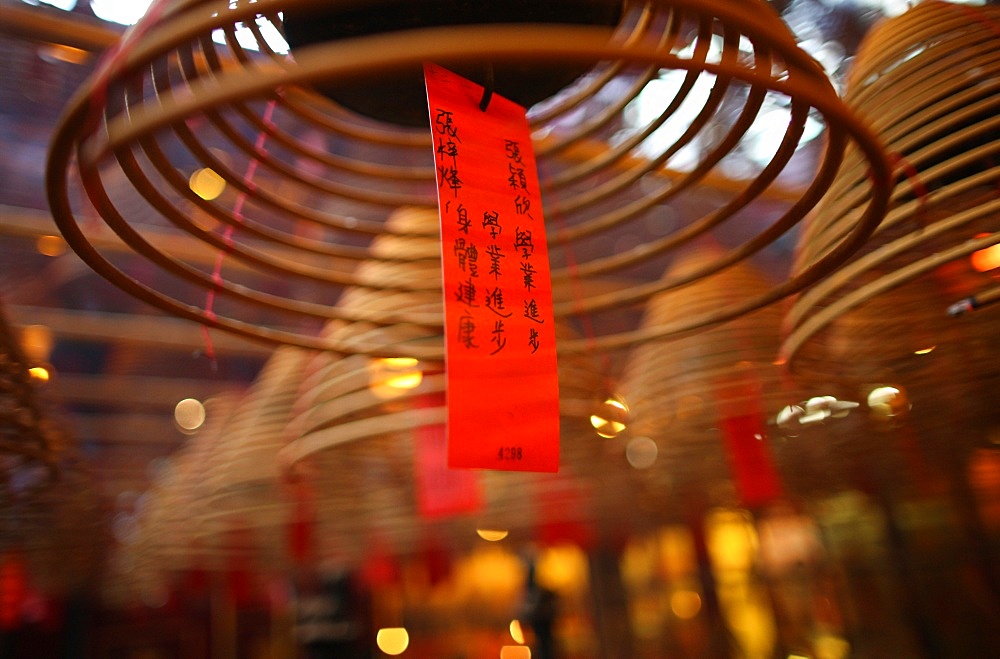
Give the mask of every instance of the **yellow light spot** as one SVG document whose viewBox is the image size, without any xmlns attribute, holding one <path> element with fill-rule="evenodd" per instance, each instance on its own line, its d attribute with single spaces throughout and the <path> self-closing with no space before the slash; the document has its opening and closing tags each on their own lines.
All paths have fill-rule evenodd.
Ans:
<svg viewBox="0 0 1000 659">
<path fill-rule="evenodd" d="M 220 196 L 226 187 L 226 181 L 218 174 L 213 170 L 209 168 L 202 168 L 194 172 L 189 179 L 189 187 L 196 194 L 203 199 L 208 200 L 213 200 Z"/>
<path fill-rule="evenodd" d="M 525 642 L 525 636 L 519 620 L 516 619 L 511 621 L 509 628 L 512 639 L 517 643 L 523 645 Z"/>
<path fill-rule="evenodd" d="M 605 438 L 614 438 L 627 427 L 628 407 L 621 399 L 613 397 L 605 400 L 598 411 L 590 417 L 591 424 L 595 429 L 598 435 Z"/>
<path fill-rule="evenodd" d="M 191 433 L 195 431 L 203 425 L 206 419 L 206 413 L 204 405 L 196 399 L 188 398 L 177 403 L 174 414 L 176 423 L 183 432 Z"/>
<path fill-rule="evenodd" d="M 49 381 L 50 377 L 50 373 L 46 368 L 42 367 L 33 367 L 29 369 L 29 373 L 31 377 L 41 382 L 45 382 Z"/>
<path fill-rule="evenodd" d="M 683 620 L 691 619 L 699 613 L 702 603 L 700 595 L 697 592 L 685 590 L 680 590 L 673 593 L 670 600 L 671 609 L 676 616 Z"/>
<path fill-rule="evenodd" d="M 404 357 L 395 357 L 372 360 L 368 364 L 370 390 L 380 399 L 389 399 L 397 397 L 409 390 L 414 389 L 420 385 L 423 378 L 423 374 L 417 359 Z"/>
<path fill-rule="evenodd" d="M 930 346 L 926 348 L 914 351 L 914 355 L 924 355 L 930 353 L 936 349 L 936 345 Z"/>
<path fill-rule="evenodd" d="M 407 649 L 409 642 L 409 635 L 405 628 L 399 627 L 397 628 L 383 628 L 378 631 L 376 637 L 376 641 L 380 650 L 389 655 L 397 655 L 401 654 Z"/>
<path fill-rule="evenodd" d="M 516 646 L 504 646 L 501 648 L 500 659 L 530 659 L 531 655 L 530 647 L 522 645 Z"/>
<path fill-rule="evenodd" d="M 477 535 L 483 539 L 490 542 L 497 542 L 506 538 L 509 532 L 505 529 L 487 528 L 477 528 Z"/>
<path fill-rule="evenodd" d="M 36 248 L 39 253 L 46 256 L 53 257 L 59 256 L 65 252 L 67 247 L 65 240 L 62 237 L 54 235 L 42 235 L 36 241 Z"/>
</svg>

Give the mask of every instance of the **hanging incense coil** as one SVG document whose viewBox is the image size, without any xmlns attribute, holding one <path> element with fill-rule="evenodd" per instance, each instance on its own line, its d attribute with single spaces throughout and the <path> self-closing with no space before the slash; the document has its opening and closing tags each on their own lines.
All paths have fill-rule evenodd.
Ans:
<svg viewBox="0 0 1000 659">
<path fill-rule="evenodd" d="M 319 354 L 313 357 L 301 380 L 296 412 L 287 432 L 288 441 L 277 457 L 290 470 L 305 470 L 317 494 L 317 529 L 324 551 L 344 562 L 360 562 L 367 537 L 401 552 L 412 551 L 430 531 L 439 541 L 447 537 L 455 548 L 474 541 L 473 525 L 477 518 L 502 509 L 512 518 L 511 527 L 530 528 L 535 518 L 535 495 L 543 479 L 548 487 L 561 487 L 566 479 L 594 463 L 596 444 L 583 432 L 599 382 L 596 368 L 583 356 L 568 356 L 559 363 L 563 465 L 569 467 L 565 475 L 541 477 L 533 474 L 477 472 L 483 510 L 450 520 L 446 516 L 422 517 L 417 500 L 418 435 L 433 427 L 442 432 L 446 417 L 444 363 L 430 360 L 380 360 L 361 355 Z M 433 346 L 444 341 L 437 213 L 429 208 L 404 208 L 391 215 L 388 224 L 396 233 L 378 237 L 372 249 L 378 255 L 410 254 L 412 261 L 395 265 L 375 260 L 361 265 L 359 273 L 374 284 L 389 279 L 416 280 L 431 279 L 435 287 L 425 292 L 391 292 L 374 287 L 347 290 L 339 304 L 358 315 L 402 308 L 428 317 L 428 326 L 393 325 L 386 327 L 366 322 L 332 322 L 325 333 L 348 345 L 365 336 L 410 355 L 410 346 Z M 556 335 L 568 336 L 570 331 L 562 327 Z"/>
<path fill-rule="evenodd" d="M 627 0 L 608 16 L 592 22 L 571 11 L 523 25 L 495 24 L 493 20 L 418 29 L 388 24 L 301 47 L 290 57 L 280 43 L 281 15 L 308 16 L 317 2 L 160 1 L 104 61 L 68 106 L 52 145 L 47 178 L 52 211 L 69 244 L 99 273 L 130 293 L 170 313 L 260 340 L 352 353 L 442 360 L 442 345 L 409 346 L 409 356 L 373 337 L 347 340 L 321 331 L 328 321 L 421 327 L 424 315 L 388 308 L 357 310 L 333 303 L 345 288 L 372 286 L 357 264 L 379 260 L 389 267 L 410 255 L 376 256 L 372 238 L 392 233 L 385 220 L 396 207 L 434 205 L 435 187 L 429 131 L 402 128 L 354 114 L 315 92 L 374 84 L 426 60 L 465 70 L 487 63 L 497 72 L 529 62 L 534 71 L 587 70 L 579 80 L 530 108 L 548 222 L 556 319 L 585 315 L 618 318 L 656 295 L 744 261 L 795 227 L 828 189 L 848 143 L 864 154 L 867 195 L 852 206 L 852 226 L 830 250 L 791 277 L 750 298 L 642 329 L 596 323 L 596 336 L 561 340 L 560 353 L 616 349 L 712 325 L 751 311 L 802 289 L 830 272 L 861 245 L 883 216 L 890 170 L 881 150 L 767 3 L 714 0 Z M 827 137 L 816 174 L 773 221 L 761 221 L 751 206 L 780 188 L 782 172 L 801 173 L 791 157 L 806 140 L 806 120 L 824 122 Z M 683 278 L 637 284 L 632 272 L 661 266 L 700 237 L 735 225 L 752 227 L 751 236 Z M 723 159 L 756 146 L 772 148 L 751 178 L 719 184 L 710 204 L 681 225 L 646 236 L 636 228 L 652 224 L 668 205 L 691 206 L 701 186 L 719 181 Z M 200 268 L 143 237 L 149 225 L 203 248 L 220 265 Z M 108 230 L 118 235 L 149 268 L 149 278 L 104 255 L 89 236 Z M 765 113 L 789 119 L 782 136 L 757 134 L 753 122 Z M 393 280 L 377 287 L 388 292 L 427 292 L 430 280 Z M 622 233 L 639 236 L 633 247 L 610 251 Z M 98 216 L 106 225 L 82 228 Z M 95 210 L 75 206 L 79 196 Z"/>
<path fill-rule="evenodd" d="M 119 589 L 112 599 L 124 601 L 131 595 L 139 595 L 166 587 L 183 573 L 203 569 L 222 569 L 225 556 L 218 550 L 210 531 L 210 524 L 205 518 L 206 501 L 202 489 L 210 464 L 215 445 L 221 438 L 241 396 L 226 393 L 206 401 L 206 422 L 178 453 L 172 456 L 155 477 L 145 496 L 146 503 L 135 520 L 135 534 L 122 544 L 112 562 L 111 571 L 115 578 L 108 581 Z"/>
<path fill-rule="evenodd" d="M 1000 34 L 996 29 L 1000 10 L 933 2 L 920 4 L 899 17 L 881 23 L 866 38 L 850 73 L 846 101 L 870 121 L 898 164 L 887 218 L 861 253 L 840 271 L 798 298 L 787 316 L 783 355 L 800 381 L 842 386 L 844 395 L 862 398 L 877 385 L 897 385 L 905 391 L 914 410 L 930 428 L 939 426 L 942 419 L 978 430 L 962 434 L 966 442 L 999 422 L 991 392 L 1000 376 L 996 337 L 1000 334 L 1000 310 L 988 307 L 957 317 L 949 316 L 949 307 L 995 287 L 995 271 L 977 270 L 976 253 L 1000 243 L 997 152 L 1000 148 L 1000 88 L 994 83 L 1000 67 Z M 825 252 L 851 224 L 853 201 L 865 194 L 865 165 L 860 155 L 849 151 L 837 180 L 804 230 L 798 248 L 797 267 L 802 268 Z"/>
<path fill-rule="evenodd" d="M 768 419 L 793 396 L 786 388 L 773 364 L 780 342 L 780 310 L 772 306 L 702 332 L 637 347 L 630 357 L 621 380 L 621 395 L 629 410 L 628 438 L 649 437 L 658 447 L 656 463 L 645 473 L 645 488 L 656 497 L 678 496 L 696 486 L 719 505 L 734 505 L 722 426 L 726 418 L 754 415 L 764 429 Z M 765 276 L 746 263 L 683 288 L 658 295 L 648 304 L 643 324 L 657 325 L 673 317 L 699 313 L 735 299 L 752 296 L 769 285 Z M 707 246 L 680 258 L 664 276 L 677 277 L 714 258 L 718 246 Z"/>
</svg>

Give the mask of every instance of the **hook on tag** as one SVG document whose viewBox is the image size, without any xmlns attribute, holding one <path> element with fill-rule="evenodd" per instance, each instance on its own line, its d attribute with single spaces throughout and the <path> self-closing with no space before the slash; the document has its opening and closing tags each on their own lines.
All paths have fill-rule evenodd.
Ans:
<svg viewBox="0 0 1000 659">
<path fill-rule="evenodd" d="M 489 63 L 485 65 L 484 72 L 484 78 L 483 95 L 479 104 L 479 109 L 484 112 L 487 110 L 493 95 L 495 82 L 493 65 Z"/>
</svg>

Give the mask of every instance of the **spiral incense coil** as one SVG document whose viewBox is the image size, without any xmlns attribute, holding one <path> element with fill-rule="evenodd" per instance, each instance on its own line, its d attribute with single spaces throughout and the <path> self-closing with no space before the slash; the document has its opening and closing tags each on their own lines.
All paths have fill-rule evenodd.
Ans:
<svg viewBox="0 0 1000 659">
<path fill-rule="evenodd" d="M 430 520 L 421 517 L 417 502 L 418 434 L 446 422 L 444 363 L 431 360 L 375 359 L 359 354 L 342 356 L 324 351 L 313 356 L 299 379 L 300 384 L 285 444 L 277 454 L 277 461 L 291 471 L 302 471 L 312 482 L 317 494 L 316 533 L 325 552 L 342 562 L 357 563 L 364 558 L 365 539 L 372 538 L 401 552 L 412 551 L 428 532 L 458 548 L 475 540 L 474 519 Z M 402 208 L 391 214 L 387 224 L 393 232 L 378 237 L 371 248 L 376 255 L 410 254 L 415 260 L 397 265 L 375 260 L 358 267 L 367 279 L 376 283 L 389 278 L 432 281 L 430 290 L 402 292 L 372 288 L 348 289 L 338 304 L 358 316 L 390 309 L 408 309 L 436 320 L 421 328 L 400 324 L 385 327 L 371 322 L 332 322 L 323 333 L 351 346 L 361 337 L 375 336 L 378 342 L 396 347 L 404 354 L 412 354 L 411 347 L 441 345 L 444 337 L 437 214 L 430 208 Z M 561 461 L 571 475 L 597 463 L 596 442 L 586 440 L 585 428 L 599 384 L 596 366 L 584 355 L 569 355 L 559 361 L 559 374 L 562 436 Z M 511 527 L 529 528 L 535 518 L 535 499 L 543 480 L 547 487 L 561 487 L 567 476 L 482 472 L 480 476 L 483 515 L 502 510 L 514 519 Z M 556 336 L 571 336 L 570 331 L 562 326 Z"/>
<path fill-rule="evenodd" d="M 495 93 L 519 98 L 522 83 L 536 92 L 528 100 L 548 226 L 557 320 L 583 314 L 616 316 L 662 293 L 742 262 L 797 226 L 831 184 L 848 144 L 863 156 L 865 195 L 852 203 L 850 227 L 823 254 L 791 277 L 752 297 L 638 329 L 613 324 L 595 336 L 562 340 L 560 354 L 624 347 L 722 322 L 791 295 L 828 274 L 862 245 L 883 216 L 891 172 L 882 150 L 765 1 L 685 0 L 501 3 L 515 8 L 513 17 L 434 20 L 434 2 L 401 4 L 430 12 L 429 24 L 402 23 L 400 2 L 341 3 L 321 16 L 329 32 L 304 38 L 288 56 L 280 38 L 283 15 L 308 23 L 320 3 L 303 0 L 170 0 L 157 2 L 79 90 L 56 131 L 46 172 L 50 204 L 65 239 L 92 268 L 121 288 L 165 311 L 251 338 L 349 353 L 442 360 L 442 345 L 410 346 L 406 356 L 378 335 L 344 338 L 320 332 L 331 320 L 419 328 L 436 320 L 406 308 L 357 308 L 332 304 L 346 287 L 367 287 L 392 294 L 429 291 L 432 280 L 393 279 L 374 284 L 359 263 L 377 261 L 388 268 L 415 258 L 407 252 L 380 257 L 372 248 L 373 237 L 394 233 L 385 220 L 396 207 L 434 205 L 436 189 L 429 131 L 390 124 L 344 109 L 367 105 L 347 100 L 430 60 L 463 71 L 495 72 Z M 718 182 L 725 156 L 755 147 L 770 149 L 754 175 L 719 186 L 711 207 L 618 253 L 608 249 L 617 235 L 654 222 L 669 204 L 685 204 L 706 183 Z M 824 123 L 827 139 L 814 177 L 778 217 L 762 222 L 749 207 L 777 189 L 793 155 L 807 141 L 806 120 Z M 645 282 L 626 273 L 665 262 L 702 236 L 736 225 L 752 234 L 685 277 Z M 212 265 L 200 266 L 145 238 L 150 226 L 202 248 Z M 130 248 L 148 276 L 103 253 L 94 237 L 111 231 Z M 587 73 L 553 92 L 529 74 L 541 71 L 560 81 L 568 70 Z M 338 10 L 377 24 L 360 35 L 345 34 Z M 787 128 L 764 139 L 752 127 L 764 113 Z M 534 5 L 553 9 L 527 22 L 518 13 Z M 636 102 L 654 111 L 633 118 Z"/>
<path fill-rule="evenodd" d="M 864 40 L 849 77 L 846 102 L 871 123 L 898 165 L 887 218 L 855 260 L 798 298 L 787 316 L 783 356 L 798 377 L 848 385 L 857 396 L 862 385 L 897 384 L 906 388 L 913 398 L 953 412 L 978 397 L 977 425 L 997 414 L 979 392 L 992 390 L 1000 373 L 996 338 L 1000 332 L 998 309 L 986 307 L 955 318 L 949 315 L 949 307 L 995 288 L 995 272 L 977 264 L 977 253 L 1000 243 L 998 227 L 1000 168 L 995 164 L 1000 145 L 1000 87 L 996 82 L 1000 66 L 1000 9 L 990 6 L 976 8 L 929 1 L 875 27 Z M 863 154 L 849 150 L 840 174 L 814 216 L 806 224 L 798 247 L 797 267 L 802 269 L 833 247 L 853 223 L 855 201 L 867 193 Z"/>
<path fill-rule="evenodd" d="M 210 459 L 240 399 L 236 394 L 225 394 L 206 401 L 206 422 L 176 455 L 172 456 L 163 469 L 157 474 L 146 495 L 146 503 L 137 519 L 134 537 L 123 543 L 112 567 L 122 581 L 130 584 L 143 583 L 161 583 L 167 580 L 170 574 L 220 563 L 220 555 L 209 537 L 208 523 L 205 519 L 205 508 L 208 503 L 203 495 L 203 484 L 211 463 Z"/>
<path fill-rule="evenodd" d="M 773 363 L 780 343 L 780 309 L 769 307 L 719 326 L 691 335 L 639 346 L 633 351 L 622 377 L 621 394 L 630 411 L 629 437 L 649 437 L 658 445 L 658 456 L 651 479 L 663 479 L 674 487 L 682 488 L 684 484 L 728 481 L 726 458 L 720 426 L 724 418 L 755 414 L 765 426 L 765 415 L 780 409 L 790 398 Z M 658 324 L 671 317 L 697 313 L 735 299 L 751 297 L 769 285 L 767 279 L 749 264 L 744 264 L 681 289 L 657 295 L 649 304 L 642 324 Z M 714 258 L 717 247 L 704 247 L 679 259 L 664 277 L 676 277 Z"/>
</svg>

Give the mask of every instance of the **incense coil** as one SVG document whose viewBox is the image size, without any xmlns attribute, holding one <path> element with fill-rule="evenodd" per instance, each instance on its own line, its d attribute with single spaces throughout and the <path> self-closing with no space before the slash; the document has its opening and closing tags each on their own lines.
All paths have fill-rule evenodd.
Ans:
<svg viewBox="0 0 1000 659">
<path fill-rule="evenodd" d="M 47 176 L 51 209 L 67 241 L 90 266 L 121 288 L 170 313 L 256 339 L 350 353 L 396 355 L 394 348 L 372 340 L 341 341 L 319 333 L 330 320 L 419 325 L 423 320 L 406 311 L 383 310 L 373 317 L 331 303 L 345 287 L 368 286 L 356 264 L 372 260 L 371 238 L 391 232 L 384 221 L 395 207 L 432 205 L 435 190 L 428 132 L 394 127 L 355 116 L 309 90 L 312 83 L 327 88 L 366 76 L 377 78 L 424 60 L 471 66 L 489 57 L 503 64 L 530 61 L 535 68 L 581 65 L 592 72 L 530 111 L 549 225 L 556 319 L 582 314 L 614 314 L 746 259 L 795 227 L 828 187 L 848 142 L 864 153 L 871 184 L 851 230 L 830 252 L 754 298 L 641 330 L 615 327 L 596 337 L 562 340 L 560 353 L 619 348 L 720 323 L 792 294 L 827 274 L 862 244 L 883 215 L 890 172 L 883 152 L 766 3 L 675 0 L 624 3 L 619 24 L 612 28 L 546 23 L 519 26 L 475 25 L 394 31 L 312 45 L 289 57 L 274 50 L 263 34 L 280 32 L 279 11 L 309 10 L 307 1 L 235 2 L 158 2 L 71 101 L 53 141 Z M 815 177 L 782 215 L 683 280 L 600 285 L 611 276 L 664 261 L 700 237 L 742 221 L 748 205 L 769 192 L 797 149 L 809 114 L 826 122 L 828 142 Z M 786 132 L 755 178 L 734 182 L 713 207 L 686 224 L 612 255 L 608 249 L 612 236 L 687 198 L 701 184 L 718 178 L 718 164 L 731 152 L 748 148 L 755 117 L 780 106 L 790 119 Z M 157 248 L 142 237 L 145 224 L 164 226 L 221 258 L 224 268 L 198 267 Z M 115 232 L 154 273 L 142 280 L 103 256 L 87 236 L 105 230 Z M 207 201 L 190 189 L 188 174 L 210 167 L 227 186 L 217 201 Z M 665 95 L 649 118 L 631 124 L 625 108 L 643 92 Z M 76 209 L 77 183 L 107 227 L 84 226 L 91 212 Z M 398 281 L 381 288 L 404 291 L 427 290 L 427 281 Z M 683 173 L 669 168 L 682 151 L 695 160 Z M 442 346 L 429 346 L 410 356 L 441 360 Z M 680 72 L 675 87 L 667 90 L 660 71 Z M 691 118 L 678 119 L 678 109 L 694 103 Z M 260 55 L 239 45 L 246 36 Z"/>
<path fill-rule="evenodd" d="M 449 539 L 449 547 L 463 547 L 474 541 L 474 520 L 463 514 L 454 519 L 421 517 L 417 500 L 417 435 L 426 428 L 444 425 L 446 418 L 444 363 L 431 360 L 414 360 L 400 369 L 364 355 L 315 354 L 300 378 L 299 394 L 278 460 L 290 472 L 300 471 L 316 491 L 317 536 L 327 558 L 354 565 L 364 559 L 366 537 L 402 553 L 413 551 L 429 533 L 438 540 Z M 379 335 L 375 340 L 410 356 L 412 345 L 440 346 L 444 337 L 437 214 L 430 208 L 403 208 L 392 214 L 387 224 L 400 233 L 378 236 L 372 248 L 377 255 L 411 254 L 412 262 L 388 265 L 378 261 L 362 264 L 359 269 L 371 282 L 390 277 L 433 282 L 427 291 L 398 292 L 367 288 L 347 290 L 339 303 L 353 314 L 364 315 L 370 310 L 405 309 L 427 316 L 429 324 L 380 326 L 369 322 L 331 322 L 324 334 L 350 345 L 360 336 Z M 559 360 L 561 424 L 561 462 L 569 475 L 595 463 L 597 445 L 584 430 L 600 383 L 596 369 L 588 358 L 570 355 Z M 500 509 L 517 518 L 512 526 L 524 531 L 535 520 L 533 495 L 543 480 L 554 488 L 570 476 L 478 472 L 483 509 L 472 517 L 490 516 Z M 556 336 L 567 336 L 570 332 L 563 326 Z M 403 380 L 393 387 L 393 379 Z"/>
<path fill-rule="evenodd" d="M 865 39 L 849 77 L 846 101 L 872 120 L 871 124 L 899 165 L 886 219 L 862 252 L 837 273 L 798 298 L 785 319 L 787 333 L 782 352 L 796 376 L 805 382 L 821 382 L 841 386 L 845 396 L 862 397 L 876 384 L 896 384 L 908 391 L 914 406 L 927 406 L 948 416 L 962 407 L 979 428 L 997 417 L 989 401 L 977 392 L 988 390 L 1000 375 L 996 349 L 998 311 L 988 307 L 957 318 L 948 316 L 950 305 L 996 287 L 993 275 L 975 270 L 969 256 L 1000 242 L 995 216 L 1000 207 L 997 191 L 1000 170 L 994 163 L 1000 144 L 1000 89 L 995 82 L 1000 66 L 996 25 L 1000 15 L 996 7 L 973 8 L 931 1 L 879 25 Z M 864 194 L 863 166 L 857 154 L 848 153 L 843 170 L 826 198 L 804 228 L 796 256 L 799 268 L 824 252 L 850 224 L 852 199 Z M 944 374 L 962 375 L 949 381 Z"/>
<path fill-rule="evenodd" d="M 644 478 L 648 490 L 662 497 L 671 492 L 683 492 L 696 484 L 723 504 L 733 504 L 721 425 L 725 418 L 754 414 L 765 428 L 766 418 L 790 402 L 791 395 L 773 363 L 780 345 L 780 309 L 769 307 L 699 333 L 636 347 L 629 359 L 621 378 L 620 392 L 629 410 L 628 437 L 650 437 L 658 446 L 657 461 Z M 696 314 L 704 309 L 726 304 L 728 300 L 751 296 L 769 285 L 766 277 L 748 264 L 744 264 L 681 289 L 659 295 L 649 303 L 642 323 L 657 324 L 677 315 Z M 712 258 L 717 247 L 709 246 L 681 257 L 664 276 L 679 276 Z"/>
</svg>

